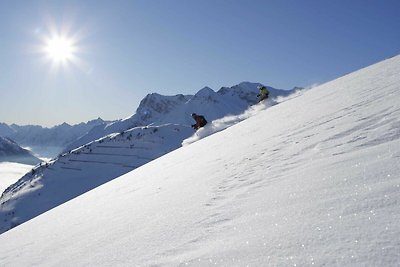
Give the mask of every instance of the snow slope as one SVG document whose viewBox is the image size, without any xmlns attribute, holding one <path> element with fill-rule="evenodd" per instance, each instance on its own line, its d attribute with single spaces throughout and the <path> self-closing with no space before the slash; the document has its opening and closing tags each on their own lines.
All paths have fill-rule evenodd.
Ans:
<svg viewBox="0 0 400 267">
<path fill-rule="evenodd" d="M 0 260 L 1 266 L 176 266 L 180 265 L 201 266 L 398 266 L 400 262 L 400 207 L 400 102 L 400 55 L 315 88 L 297 97 L 265 110 L 225 130 L 174 151 L 60 206 L 1 235 L 2 253 Z"/>
<path fill-rule="evenodd" d="M 0 196 L 0 233 L 1 233 L 69 200 L 100 185 L 132 170 L 181 146 L 183 140 L 193 134 L 193 130 L 190 126 L 193 122 L 189 111 L 201 112 L 210 120 L 229 114 L 237 114 L 246 109 L 251 103 L 256 101 L 257 88 L 259 84 L 243 83 L 248 85 L 244 89 L 239 86 L 225 89 L 222 95 L 208 88 L 203 88 L 195 96 L 187 97 L 182 95 L 172 96 L 164 96 L 157 94 L 148 95 L 139 106 L 137 114 L 128 120 L 108 125 L 107 131 L 112 130 L 117 132 L 84 145 L 74 150 L 65 153 L 47 163 L 35 168 L 24 176 L 16 183 L 12 185 Z M 282 91 L 271 89 L 274 94 L 287 94 L 291 91 Z M 126 130 L 127 126 L 152 124 L 152 126 L 136 127 Z"/>
<path fill-rule="evenodd" d="M 61 155 L 57 158 L 37 166 L 4 191 L 0 199 L 0 232 L 3 232 L 69 200 L 100 185 L 132 170 L 179 147 L 183 139 L 193 133 L 191 127 L 169 124 L 155 127 L 137 127 L 121 133 L 112 134 L 70 152 Z"/>
</svg>

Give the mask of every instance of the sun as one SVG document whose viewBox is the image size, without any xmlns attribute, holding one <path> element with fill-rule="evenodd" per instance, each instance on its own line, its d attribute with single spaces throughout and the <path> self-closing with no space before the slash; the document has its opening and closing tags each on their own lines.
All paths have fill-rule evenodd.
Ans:
<svg viewBox="0 0 400 267">
<path fill-rule="evenodd" d="M 47 39 L 45 43 L 45 47 L 44 50 L 46 54 L 53 62 L 58 63 L 64 63 L 73 59 L 76 49 L 72 40 L 66 36 L 51 36 L 53 37 Z"/>
<path fill-rule="evenodd" d="M 37 27 L 34 31 L 38 42 L 32 47 L 32 51 L 41 57 L 40 61 L 44 66 L 48 67 L 51 73 L 65 72 L 69 72 L 73 70 L 78 70 L 86 72 L 91 66 L 85 61 L 84 56 L 86 55 L 88 46 L 85 42 L 88 33 L 86 25 L 77 25 L 71 20 L 67 18 L 60 25 L 52 18 L 48 16 L 46 23 L 40 27 Z"/>
</svg>

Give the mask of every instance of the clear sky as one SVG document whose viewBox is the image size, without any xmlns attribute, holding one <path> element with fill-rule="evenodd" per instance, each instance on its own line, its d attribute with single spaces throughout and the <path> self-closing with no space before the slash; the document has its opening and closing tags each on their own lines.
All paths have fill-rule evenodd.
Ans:
<svg viewBox="0 0 400 267">
<path fill-rule="evenodd" d="M 400 0 L 277 0 L 273 1 L 263 0 L 184 0 L 46 1 L 0 1 L 0 122 L 51 126 L 65 122 L 72 124 L 100 117 L 107 119 L 116 119 L 128 117 L 134 113 L 141 99 L 148 93 L 155 92 L 168 95 L 182 93 L 191 95 L 206 85 L 217 91 L 221 86 L 232 86 L 243 81 L 259 82 L 278 88 L 289 89 L 295 86 L 306 86 L 322 83 L 400 53 Z"/>
</svg>

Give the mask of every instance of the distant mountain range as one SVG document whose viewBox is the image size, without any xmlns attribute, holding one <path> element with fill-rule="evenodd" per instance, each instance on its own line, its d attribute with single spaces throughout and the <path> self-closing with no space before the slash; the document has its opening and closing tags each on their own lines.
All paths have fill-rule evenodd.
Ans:
<svg viewBox="0 0 400 267">
<path fill-rule="evenodd" d="M 56 150 L 54 156 L 63 150 L 69 143 L 73 142 L 80 137 L 84 135 L 94 127 L 101 125 L 105 125 L 109 122 L 99 119 L 92 120 L 86 123 L 81 123 L 74 125 L 70 125 L 66 123 L 49 128 L 36 125 L 28 125 L 22 126 L 14 124 L 10 125 L 4 123 L 0 123 L 0 136 L 7 137 L 13 140 L 22 146 L 31 148 L 35 152 L 35 148 L 40 147 L 47 148 L 52 147 L 56 147 L 59 151 Z"/>
<path fill-rule="evenodd" d="M 41 160 L 33 155 L 29 150 L 24 149 L 11 139 L 3 137 L 0 136 L 0 162 L 4 161 L 22 163 L 24 164 L 35 165 L 40 162 L 41 162 Z"/>
<path fill-rule="evenodd" d="M 163 96 L 155 93 L 147 95 L 141 102 L 135 114 L 126 119 L 107 124 L 101 123 L 91 129 L 88 133 L 69 145 L 65 152 L 58 157 L 45 164 L 38 166 L 5 191 L 1 197 L 0 202 L 3 208 L 0 212 L 0 233 L 5 231 L 102 184 L 143 165 L 181 146 L 183 140 L 193 135 L 195 131 L 190 127 L 194 122 L 189 114 L 194 113 L 203 114 L 210 123 L 214 120 L 229 115 L 241 114 L 252 105 L 257 103 L 258 83 L 250 83 L 246 82 L 229 88 L 225 87 L 216 92 L 206 86 L 194 95 L 187 95 Z M 273 97 L 286 96 L 294 91 L 281 90 L 268 87 L 272 100 L 267 104 L 274 105 Z"/>
</svg>

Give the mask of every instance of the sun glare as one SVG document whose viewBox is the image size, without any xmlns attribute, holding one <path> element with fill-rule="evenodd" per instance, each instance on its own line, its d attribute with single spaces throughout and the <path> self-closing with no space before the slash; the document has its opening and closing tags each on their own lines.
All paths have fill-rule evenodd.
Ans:
<svg viewBox="0 0 400 267">
<path fill-rule="evenodd" d="M 82 42 L 85 38 L 85 29 L 74 27 L 74 22 L 67 20 L 63 25 L 57 25 L 52 19 L 48 19 L 44 29 L 38 28 L 35 31 L 39 41 L 34 49 L 36 53 L 40 54 L 43 63 L 45 63 L 49 68 L 50 72 L 69 71 L 76 69 L 86 71 L 89 67 L 82 57 L 85 51 L 82 46 Z"/>
<path fill-rule="evenodd" d="M 62 36 L 54 36 L 56 37 L 49 38 L 46 43 L 45 51 L 49 58 L 58 63 L 69 61 L 73 58 L 74 54 L 74 46 L 72 41 L 66 37 Z"/>
</svg>

